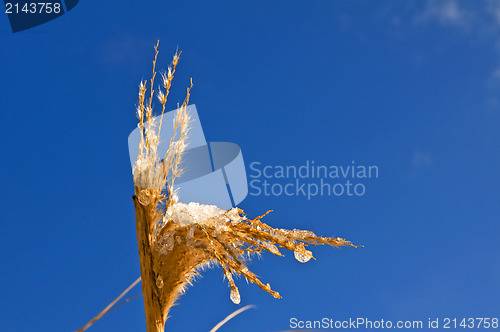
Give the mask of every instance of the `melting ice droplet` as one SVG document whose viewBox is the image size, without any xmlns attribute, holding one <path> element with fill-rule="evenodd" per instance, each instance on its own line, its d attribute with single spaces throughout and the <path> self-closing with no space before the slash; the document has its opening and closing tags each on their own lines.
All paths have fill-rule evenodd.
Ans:
<svg viewBox="0 0 500 332">
<path fill-rule="evenodd" d="M 294 251 L 294 255 L 295 257 L 299 262 L 304 263 L 308 262 L 311 258 L 312 256 L 306 253 L 301 252 L 297 251 Z"/>
<path fill-rule="evenodd" d="M 230 299 L 231 299 L 233 303 L 238 304 L 239 304 L 241 300 L 239 292 L 237 287 L 231 287 Z"/>
<path fill-rule="evenodd" d="M 163 286 L 163 280 L 161 276 L 159 274 L 156 280 L 156 284 L 157 288 L 162 288 Z"/>
</svg>

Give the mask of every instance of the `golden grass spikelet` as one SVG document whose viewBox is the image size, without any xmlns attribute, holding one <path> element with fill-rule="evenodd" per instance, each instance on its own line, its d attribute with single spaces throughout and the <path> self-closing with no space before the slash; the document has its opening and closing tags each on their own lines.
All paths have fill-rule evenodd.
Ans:
<svg viewBox="0 0 500 332">
<path fill-rule="evenodd" d="M 293 251 L 297 260 L 305 262 L 315 257 L 305 248 L 310 245 L 355 246 L 343 239 L 318 236 L 309 231 L 278 229 L 265 224 L 261 219 L 271 211 L 249 220 L 241 209 L 236 208 L 226 211 L 213 206 L 194 203 L 184 204 L 177 201 L 173 185 L 175 178 L 181 174 L 180 162 L 186 147 L 190 120 L 186 110 L 189 101 L 191 85 L 187 90 L 187 95 L 174 120 L 174 137 L 171 138 L 166 156 L 158 156 L 157 151 L 160 135 L 160 130 L 166 103 L 180 54 L 175 54 L 173 61 L 167 72 L 162 74 L 162 87 L 158 87 L 157 97 L 162 106 L 158 129 L 153 114 L 153 105 L 155 72 L 158 50 L 157 42 L 153 64 L 153 73 L 149 84 L 150 96 L 146 101 L 147 88 L 146 81 L 140 83 L 137 110 L 141 135 L 138 157 L 133 170 L 135 194 L 133 198 L 136 216 L 136 223 L 147 331 L 152 332 L 162 331 L 170 309 L 178 297 L 192 281 L 199 269 L 212 263 L 220 264 L 230 285 L 231 291 L 230 297 L 233 302 L 240 303 L 240 296 L 232 275 L 240 275 L 277 298 L 281 298 L 280 294 L 272 289 L 269 284 L 265 284 L 247 268 L 246 260 L 251 254 L 265 251 L 281 256 L 280 248 Z"/>
</svg>

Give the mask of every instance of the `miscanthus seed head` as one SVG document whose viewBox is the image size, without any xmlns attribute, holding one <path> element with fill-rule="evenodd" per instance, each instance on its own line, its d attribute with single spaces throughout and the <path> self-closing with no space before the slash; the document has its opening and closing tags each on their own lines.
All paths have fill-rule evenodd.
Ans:
<svg viewBox="0 0 500 332">
<path fill-rule="evenodd" d="M 190 119 L 186 111 L 189 101 L 191 85 L 187 90 L 187 95 L 172 123 L 175 135 L 170 139 L 167 154 L 158 156 L 158 146 L 161 133 L 160 131 L 167 98 L 181 53 L 175 54 L 171 65 L 166 72 L 161 74 L 163 86 L 158 86 L 157 97 L 161 105 L 161 115 L 154 117 L 152 103 L 157 51 L 155 47 L 155 60 L 153 64 L 153 73 L 149 89 L 150 98 L 145 97 L 148 89 L 146 83 L 141 81 L 139 88 L 139 100 L 137 108 L 138 125 L 141 134 L 139 146 L 139 153 L 133 170 L 136 210 L 144 221 L 147 234 L 147 250 L 154 278 L 153 293 L 161 312 L 162 319 L 166 320 L 170 307 L 203 268 L 217 263 L 221 266 L 230 287 L 230 299 L 237 304 L 242 300 L 232 275 L 242 276 L 247 280 L 277 298 L 281 298 L 280 294 L 272 289 L 268 283 L 264 284 L 247 266 L 249 256 L 267 251 L 276 255 L 283 256 L 280 250 L 291 250 L 298 261 L 304 263 L 314 258 L 311 251 L 305 248 L 310 245 L 355 246 L 345 239 L 319 236 L 310 231 L 294 229 L 290 230 L 273 228 L 261 220 L 271 211 L 251 219 L 239 208 L 224 210 L 212 205 L 201 204 L 197 202 L 185 203 L 178 202 L 173 183 L 182 172 L 180 165 L 188 137 Z"/>
</svg>

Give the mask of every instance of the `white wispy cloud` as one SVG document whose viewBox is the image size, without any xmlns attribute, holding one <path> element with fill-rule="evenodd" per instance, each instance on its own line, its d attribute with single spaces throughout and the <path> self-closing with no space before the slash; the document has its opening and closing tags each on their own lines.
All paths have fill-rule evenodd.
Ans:
<svg viewBox="0 0 500 332">
<path fill-rule="evenodd" d="M 500 42 L 500 0 L 494 0 L 474 1 L 452 0 L 428 0 L 415 7 L 416 12 L 413 22 L 417 25 L 427 25 L 438 24 L 442 26 L 464 30 L 474 35 L 482 37 L 486 39 L 495 39 Z"/>
<path fill-rule="evenodd" d="M 488 12 L 492 15 L 498 25 L 500 26 L 500 1 L 492 0 L 488 0 L 487 2 L 487 6 L 486 8 Z"/>
<path fill-rule="evenodd" d="M 423 24 L 431 22 L 437 22 L 445 26 L 454 26 L 464 28 L 469 28 L 472 22 L 472 13 L 459 5 L 459 1 L 451 0 L 444 1 L 442 0 L 428 0 L 425 5 L 424 9 L 415 17 L 415 23 L 419 24 Z"/>
<path fill-rule="evenodd" d="M 493 71 L 492 76 L 495 79 L 500 79 L 500 66 L 499 66 Z"/>
<path fill-rule="evenodd" d="M 487 103 L 489 107 L 497 109 L 500 104 L 500 99 L 496 96 L 500 88 L 500 0 L 467 1 L 463 0 L 428 0 L 425 2 L 414 2 L 414 8 L 413 23 L 417 26 L 423 27 L 435 25 L 439 25 L 444 28 L 458 30 L 464 33 L 477 42 L 487 45 L 491 45 L 492 52 L 496 54 L 498 59 L 496 65 L 492 66 L 490 74 L 486 79 L 486 84 L 492 91 L 495 95 L 490 97 Z"/>
</svg>

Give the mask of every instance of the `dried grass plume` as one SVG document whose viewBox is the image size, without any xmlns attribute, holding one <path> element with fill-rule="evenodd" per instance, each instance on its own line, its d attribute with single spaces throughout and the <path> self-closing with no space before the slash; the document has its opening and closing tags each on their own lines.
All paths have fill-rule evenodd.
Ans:
<svg viewBox="0 0 500 332">
<path fill-rule="evenodd" d="M 205 205 L 194 202 L 187 204 L 178 202 L 174 189 L 174 181 L 182 172 L 180 163 L 187 144 L 190 118 L 186 111 L 189 101 L 192 84 L 187 88 L 187 94 L 173 121 L 174 133 L 181 133 L 171 138 L 166 155 L 157 155 L 161 124 L 174 74 L 181 54 L 175 53 L 171 66 L 161 76 L 161 83 L 155 91 L 156 66 L 158 50 L 158 43 L 155 48 L 152 76 L 149 82 L 141 80 L 137 109 L 138 125 L 141 134 L 138 155 L 133 171 L 135 194 L 133 198 L 136 215 L 136 223 L 147 331 L 152 332 L 163 331 L 170 309 L 176 300 L 185 290 L 202 267 L 215 263 L 220 265 L 230 286 L 230 299 L 236 304 L 240 303 L 240 296 L 233 275 L 242 276 L 276 298 L 281 298 L 280 294 L 250 271 L 246 263 L 249 256 L 266 251 L 282 257 L 280 250 L 284 249 L 293 251 L 297 261 L 306 262 L 313 258 L 312 252 L 306 249 L 310 245 L 355 246 L 343 238 L 322 237 L 305 230 L 290 230 L 273 228 L 262 221 L 267 212 L 255 218 L 248 218 L 241 209 L 236 208 L 226 211 L 212 205 Z M 161 106 L 161 114 L 153 117 L 153 101 L 156 96 Z"/>
</svg>

